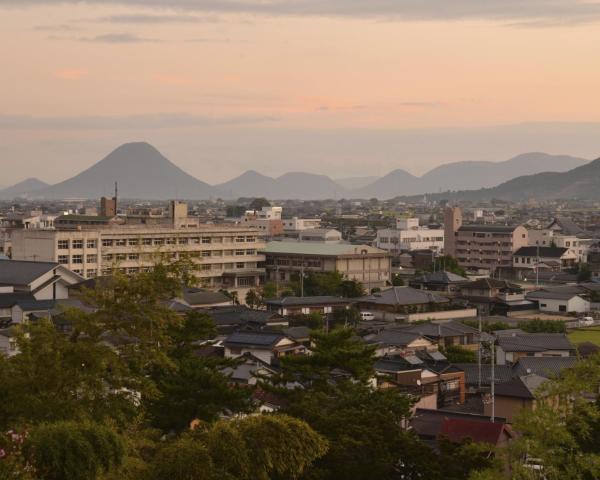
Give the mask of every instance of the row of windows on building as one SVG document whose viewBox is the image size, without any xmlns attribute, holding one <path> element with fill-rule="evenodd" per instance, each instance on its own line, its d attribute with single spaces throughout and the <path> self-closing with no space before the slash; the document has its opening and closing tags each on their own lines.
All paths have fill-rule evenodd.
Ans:
<svg viewBox="0 0 600 480">
<path fill-rule="evenodd" d="M 401 238 L 395 237 L 380 237 L 379 240 L 382 243 L 390 243 L 394 244 L 401 243 L 406 243 L 429 242 L 443 242 L 445 237 L 420 237 L 422 238 L 414 237 Z"/>
<path fill-rule="evenodd" d="M 102 239 L 101 245 L 104 247 L 147 246 L 203 244 L 234 243 L 252 243 L 256 241 L 256 236 L 238 236 L 234 237 L 179 237 L 137 238 Z M 88 239 L 84 241 L 83 239 L 61 239 L 57 241 L 57 246 L 59 250 L 78 249 L 84 249 L 84 243 L 87 249 L 96 249 L 98 245 L 98 240 L 94 239 Z"/>
<path fill-rule="evenodd" d="M 237 263 L 209 264 L 198 265 L 197 270 L 203 272 L 211 271 L 215 272 L 219 272 L 231 270 L 253 269 L 257 268 L 257 262 L 235 262 Z M 125 274 L 136 274 L 142 272 L 149 272 L 153 268 L 149 266 L 135 267 L 116 267 L 112 266 L 102 268 L 102 275 L 110 275 L 115 272 L 118 271 Z M 95 278 L 98 274 L 98 268 L 72 268 L 72 271 L 87 278 Z"/>
</svg>

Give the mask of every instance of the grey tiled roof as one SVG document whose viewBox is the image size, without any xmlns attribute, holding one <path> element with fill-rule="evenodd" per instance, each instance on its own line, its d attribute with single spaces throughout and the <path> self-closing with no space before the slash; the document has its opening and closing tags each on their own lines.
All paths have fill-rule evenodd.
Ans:
<svg viewBox="0 0 600 480">
<path fill-rule="evenodd" d="M 550 378 L 558 376 L 562 370 L 573 367 L 578 359 L 575 357 L 521 357 L 516 364 L 512 367 L 515 375 L 519 376 L 531 374 L 535 374 L 543 377 Z"/>
<path fill-rule="evenodd" d="M 292 306 L 332 304 L 343 304 L 343 305 L 352 303 L 355 300 L 347 298 L 334 296 L 308 296 L 304 297 L 288 297 L 265 300 L 266 305 L 281 306 L 283 307 L 288 306 Z"/>
<path fill-rule="evenodd" d="M 403 347 L 408 345 L 415 340 L 421 337 L 420 334 L 407 331 L 404 329 L 385 329 L 377 334 L 365 337 L 365 341 L 370 344 L 375 344 L 385 346 L 390 346 Z"/>
<path fill-rule="evenodd" d="M 495 388 L 495 394 L 498 396 L 504 396 L 528 399 L 534 399 L 536 392 L 542 384 L 549 380 L 548 379 L 535 374 L 530 374 L 528 375 L 520 376 L 508 382 L 499 384 Z"/>
<path fill-rule="evenodd" d="M 269 347 L 274 345 L 285 337 L 283 334 L 274 332 L 261 332 L 239 331 L 233 333 L 226 338 L 224 342 L 225 345 L 241 345 L 261 347 Z"/>
<path fill-rule="evenodd" d="M 378 293 L 362 297 L 356 300 L 365 303 L 371 303 L 381 305 L 418 305 L 430 303 L 448 303 L 449 299 L 445 297 L 429 291 L 421 290 L 408 287 L 393 287 Z"/>
<path fill-rule="evenodd" d="M 19 261 L 13 260 L 3 260 L 0 264 L 0 284 L 11 285 L 28 285 L 41 276 L 51 271 L 59 266 L 58 263 L 50 262 Z"/>
<path fill-rule="evenodd" d="M 519 225 L 512 226 L 508 225 L 497 225 L 475 224 L 468 224 L 466 225 L 462 225 L 459 229 L 459 231 L 481 232 L 500 233 L 512 233 Z"/>
<path fill-rule="evenodd" d="M 550 350 L 569 351 L 575 349 L 565 334 L 557 333 L 525 333 L 511 336 L 499 337 L 497 341 L 501 348 L 506 352 L 538 352 Z"/>
<path fill-rule="evenodd" d="M 17 293 L 0 293 L 0 308 L 9 308 L 22 302 L 29 301 L 35 301 L 35 299 L 31 293 L 15 292 Z"/>
<path fill-rule="evenodd" d="M 513 255 L 518 256 L 536 257 L 538 256 L 544 258 L 560 258 L 569 250 L 566 248 L 547 246 L 526 246 L 518 249 Z"/>
<path fill-rule="evenodd" d="M 434 338 L 456 336 L 470 334 L 479 334 L 478 330 L 472 327 L 463 324 L 459 322 L 449 321 L 451 322 L 445 322 L 435 323 L 431 322 L 414 325 L 408 327 L 404 327 L 403 330 L 408 332 L 417 333 L 421 335 Z"/>
<path fill-rule="evenodd" d="M 479 381 L 479 368 L 477 363 L 456 363 L 451 364 L 465 373 L 465 383 L 468 385 L 478 385 Z M 494 365 L 494 377 L 496 381 L 496 384 L 507 382 L 513 379 L 513 372 L 511 367 L 506 365 Z M 491 364 L 481 364 L 481 373 L 482 385 L 490 385 L 492 376 L 491 373 Z"/>
</svg>

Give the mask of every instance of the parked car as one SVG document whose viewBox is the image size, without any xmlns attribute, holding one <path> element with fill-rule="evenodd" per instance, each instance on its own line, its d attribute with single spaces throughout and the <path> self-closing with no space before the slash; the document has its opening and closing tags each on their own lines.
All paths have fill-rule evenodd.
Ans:
<svg viewBox="0 0 600 480">
<path fill-rule="evenodd" d="M 595 323 L 594 318 L 592 317 L 587 316 L 585 317 L 580 318 L 578 322 L 580 327 L 589 326 L 593 326 Z"/>
<path fill-rule="evenodd" d="M 371 321 L 375 319 L 375 315 L 371 312 L 365 311 L 364 312 L 360 312 L 361 320 L 364 321 Z"/>
</svg>

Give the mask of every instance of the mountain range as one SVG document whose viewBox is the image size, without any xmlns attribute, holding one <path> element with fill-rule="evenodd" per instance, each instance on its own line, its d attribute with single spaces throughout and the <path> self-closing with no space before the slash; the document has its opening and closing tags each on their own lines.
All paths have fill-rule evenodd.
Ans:
<svg viewBox="0 0 600 480">
<path fill-rule="evenodd" d="M 112 194 L 115 181 L 118 181 L 120 196 L 130 198 L 163 200 L 173 198 L 190 199 L 256 197 L 279 199 L 369 198 L 374 197 L 383 199 L 411 195 L 452 191 L 470 196 L 478 192 L 490 192 L 502 188 L 510 193 L 512 181 L 518 183 L 523 175 L 533 176 L 542 175 L 549 183 L 551 178 L 556 184 L 563 173 L 587 166 L 588 161 L 580 158 L 534 152 L 520 155 L 504 162 L 458 162 L 436 167 L 419 178 L 402 169 L 395 170 L 382 177 L 357 177 L 341 178 L 336 181 L 327 176 L 303 172 L 290 172 L 275 178 L 250 170 L 231 180 L 214 186 L 199 180 L 185 172 L 146 142 L 123 144 L 96 164 L 71 178 L 52 186 L 33 178 L 0 191 L 0 199 L 23 197 L 42 199 L 95 198 Z M 578 190 L 564 185 L 560 191 L 565 192 Z"/>
</svg>

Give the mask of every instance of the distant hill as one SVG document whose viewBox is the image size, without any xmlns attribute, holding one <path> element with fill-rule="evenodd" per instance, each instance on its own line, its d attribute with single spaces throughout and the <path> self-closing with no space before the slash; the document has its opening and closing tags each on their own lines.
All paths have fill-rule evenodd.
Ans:
<svg viewBox="0 0 600 480">
<path fill-rule="evenodd" d="M 544 172 L 564 172 L 588 163 L 588 160 L 564 155 L 552 155 L 536 152 L 522 154 L 503 162 L 459 162 L 442 165 L 431 170 L 420 178 L 420 193 L 453 190 L 461 190 L 493 187 L 516 177 Z"/>
<path fill-rule="evenodd" d="M 0 190 L 0 199 L 11 199 L 19 197 L 25 197 L 29 196 L 35 192 L 48 187 L 48 184 L 36 178 L 29 178 L 9 187 Z"/>
<path fill-rule="evenodd" d="M 371 184 L 380 178 L 376 176 L 367 176 L 365 177 L 354 177 L 334 178 L 335 183 L 336 183 L 344 188 L 349 190 L 358 189 L 365 187 L 370 184 Z"/>
<path fill-rule="evenodd" d="M 533 198 L 542 200 L 547 199 L 564 199 L 573 198 L 600 200 L 600 158 L 566 172 L 547 172 L 515 178 L 490 189 L 484 189 L 473 193 L 479 198 L 524 199 Z"/>
<path fill-rule="evenodd" d="M 249 197 L 265 197 L 273 199 L 322 199 L 339 197 L 347 193 L 346 189 L 339 185 L 327 176 L 301 172 L 290 172 L 276 178 L 269 177 L 251 170 L 227 182 L 214 186 L 228 198 Z"/>
<path fill-rule="evenodd" d="M 34 192 L 35 197 L 49 199 L 78 198 L 96 198 L 113 193 L 114 182 L 118 180 L 119 194 L 125 198 L 154 199 L 202 199 L 217 195 L 216 189 L 208 184 L 200 181 L 185 172 L 167 159 L 155 148 L 145 142 L 123 144 L 95 165 L 73 177 L 57 184 Z"/>
<path fill-rule="evenodd" d="M 353 196 L 385 198 L 392 198 L 396 196 L 407 196 L 420 194 L 492 187 L 511 179 L 519 176 L 547 171 L 564 172 L 576 167 L 587 164 L 588 160 L 564 155 L 552 155 L 536 152 L 519 155 L 504 162 L 457 162 L 438 166 L 420 177 L 416 177 L 403 170 L 395 170 L 367 186 L 352 192 Z"/>
<path fill-rule="evenodd" d="M 352 197 L 361 198 L 391 198 L 400 195 L 409 195 L 421 193 L 420 184 L 420 179 L 406 171 L 401 169 L 397 169 L 378 179 L 372 183 L 362 188 L 352 191 Z"/>
</svg>

